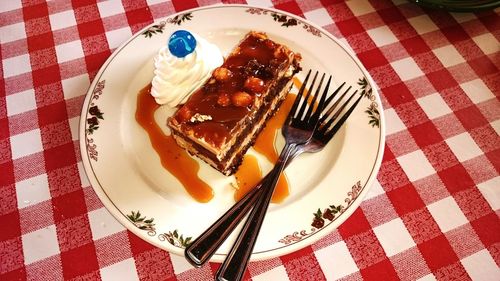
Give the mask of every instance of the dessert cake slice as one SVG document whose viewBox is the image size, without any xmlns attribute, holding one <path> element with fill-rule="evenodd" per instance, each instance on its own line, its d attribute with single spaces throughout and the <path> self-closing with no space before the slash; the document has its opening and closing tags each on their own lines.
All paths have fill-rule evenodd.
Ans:
<svg viewBox="0 0 500 281">
<path fill-rule="evenodd" d="M 244 155 L 265 125 L 266 121 L 274 114 L 290 89 L 293 77 L 300 69 L 299 63 L 300 55 L 293 52 L 287 47 L 270 40 L 265 33 L 249 32 L 230 54 L 221 67 L 214 70 L 211 76 L 204 85 L 193 94 L 188 100 L 167 122 L 177 143 L 193 155 L 197 156 L 224 174 L 231 175 L 236 171 L 241 162 Z"/>
</svg>

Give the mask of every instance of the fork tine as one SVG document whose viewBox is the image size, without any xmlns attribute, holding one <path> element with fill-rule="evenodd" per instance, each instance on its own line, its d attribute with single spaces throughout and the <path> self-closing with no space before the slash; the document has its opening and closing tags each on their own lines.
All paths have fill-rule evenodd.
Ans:
<svg viewBox="0 0 500 281">
<path fill-rule="evenodd" d="M 344 98 L 350 90 L 352 87 L 353 86 L 349 86 L 343 93 L 334 103 L 334 104 L 330 106 L 324 114 L 324 119 L 320 122 L 323 123 L 324 123 L 325 119 L 336 109 L 339 104 Z M 334 94 L 335 95 L 339 92 L 337 91 L 331 96 L 332 98 L 332 99 L 329 100 L 332 101 L 333 99 Z M 339 88 L 338 90 L 340 90 L 340 86 Z M 336 118 L 336 117 L 337 116 L 333 117 Z M 341 86 L 343 86 L 342 84 Z M 326 107 L 325 108 L 326 110 Z"/>
<path fill-rule="evenodd" d="M 316 120 L 320 118 L 321 114 L 325 108 L 328 103 L 326 100 L 327 100 L 326 96 L 328 95 L 328 91 L 330 88 L 330 84 L 332 81 L 332 77 L 331 74 L 326 83 L 325 89 L 323 90 L 323 94 L 322 94 L 315 112 L 313 118 L 317 118 Z"/>
<path fill-rule="evenodd" d="M 353 111 L 357 105 L 360 101 L 363 96 L 364 95 L 360 95 L 353 105 L 352 105 L 340 119 L 328 133 L 330 135 L 331 133 L 332 137 L 340 128 L 350 115 Z M 353 95 L 354 97 L 354 94 Z"/>
<path fill-rule="evenodd" d="M 324 115 L 326 116 L 323 120 L 321 127 L 322 130 L 327 131 L 335 121 L 338 117 L 357 92 L 356 90 L 337 110 L 337 107 L 338 105 L 344 97 L 346 95 L 347 91 L 335 102 L 335 103 L 328 111 L 328 113 Z M 333 110 L 336 110 L 332 115 Z"/>
<path fill-rule="evenodd" d="M 299 120 L 302 118 L 302 117 L 306 107 L 308 103 L 306 102 L 308 101 L 312 91 L 313 91 L 316 80 L 318 75 L 318 71 L 316 71 L 312 82 L 307 92 L 305 97 L 302 101 L 301 106 L 298 113 L 297 113 L 292 117 L 297 118 L 298 116 Z"/>
<path fill-rule="evenodd" d="M 335 97 L 337 94 L 346 83 L 347 82 L 343 82 L 330 96 L 326 99 L 326 103 L 325 104 L 324 109 L 328 108 L 328 107 L 330 103 Z M 349 86 L 348 91 L 350 88 Z"/>
<path fill-rule="evenodd" d="M 340 118 L 338 122 L 332 127 L 331 126 L 332 124 L 338 116 L 341 111 L 345 108 L 352 98 L 356 95 L 357 91 L 355 91 L 349 98 L 334 115 L 336 115 L 328 122 L 328 126 L 325 126 L 325 130 L 324 135 L 326 140 L 328 140 L 332 138 L 348 118 L 362 98 L 363 96 L 364 95 L 360 95 L 357 99 Z"/>
<path fill-rule="evenodd" d="M 319 93 L 323 83 L 325 76 L 325 74 L 323 74 L 320 80 L 318 87 L 317 87 L 315 92 L 312 97 L 312 100 L 308 103 L 309 105 L 306 114 L 302 119 L 307 122 L 308 122 L 311 117 L 314 107 L 316 103 L 317 97 Z M 319 109 L 318 107 L 317 109 Z M 319 104 L 318 105 L 319 107 Z"/>
<path fill-rule="evenodd" d="M 301 86 L 296 96 L 293 104 L 290 110 L 286 120 L 284 124 L 288 124 L 291 118 L 295 115 L 297 107 L 302 99 L 303 94 L 308 81 L 311 73 L 311 70 L 309 70 L 304 81 Z"/>
</svg>

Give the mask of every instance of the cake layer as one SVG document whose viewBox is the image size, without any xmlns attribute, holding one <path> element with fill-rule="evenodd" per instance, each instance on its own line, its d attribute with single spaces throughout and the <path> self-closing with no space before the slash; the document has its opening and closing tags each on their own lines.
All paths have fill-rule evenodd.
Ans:
<svg viewBox="0 0 500 281">
<path fill-rule="evenodd" d="M 216 158 L 216 154 L 214 154 L 199 143 L 194 142 L 190 139 L 186 139 L 184 135 L 180 134 L 176 131 L 172 131 L 175 139 L 179 145 L 187 150 L 190 154 L 195 155 L 226 175 L 230 175 L 233 174 L 241 163 L 243 157 L 246 152 L 254 143 L 259 133 L 265 127 L 265 123 L 272 117 L 284 99 L 290 88 L 292 82 L 291 78 L 284 78 L 280 84 L 284 84 L 281 91 L 276 95 L 274 100 L 261 107 L 256 115 L 259 119 L 251 126 L 246 126 L 242 132 L 237 137 L 233 138 L 231 148 L 226 154 L 225 158 L 220 160 Z M 278 86 L 275 90 L 279 90 Z"/>
<path fill-rule="evenodd" d="M 222 66 L 214 70 L 210 79 L 196 92 L 189 99 L 169 120 L 168 124 L 178 144 L 186 149 L 192 154 L 199 157 L 226 175 L 232 174 L 236 169 L 246 151 L 250 147 L 265 124 L 266 120 L 272 116 L 290 88 L 292 76 L 299 70 L 300 56 L 296 55 L 285 46 L 275 43 L 262 33 L 250 32 L 240 43 L 227 58 Z"/>
</svg>

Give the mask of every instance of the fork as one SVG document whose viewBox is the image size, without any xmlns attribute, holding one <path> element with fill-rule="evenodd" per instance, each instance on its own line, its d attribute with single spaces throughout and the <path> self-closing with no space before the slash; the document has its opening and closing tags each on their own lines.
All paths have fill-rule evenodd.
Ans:
<svg viewBox="0 0 500 281">
<path fill-rule="evenodd" d="M 206 263 L 248 212 L 263 191 L 262 186 L 271 174 L 268 174 L 256 187 L 249 192 L 204 232 L 189 245 L 185 250 L 185 257 L 194 267 L 199 267 Z M 301 149 L 294 152 L 287 161 L 286 166 L 294 158 L 302 152 L 316 152 L 321 150 L 335 134 L 345 121 L 354 109 L 361 97 L 351 106 L 336 124 L 334 128 L 330 128 L 327 132 L 325 125 L 327 121 L 334 120 L 338 117 L 339 113 L 344 109 L 357 92 L 354 92 L 347 101 L 337 111 L 337 117 L 333 118 L 329 116 L 351 89 L 349 86 L 331 107 L 330 104 L 345 85 L 344 82 L 326 99 L 323 112 L 323 116 L 320 119 L 321 128 L 305 146 L 301 146 Z M 311 71 L 309 71 L 298 93 L 303 94 L 309 78 Z M 326 92 L 329 86 L 331 79 L 331 75 L 324 90 Z M 313 92 L 314 81 L 309 88 L 308 93 Z M 322 137 L 319 132 L 323 133 Z"/>
<path fill-rule="evenodd" d="M 304 87 L 301 88 L 282 128 L 282 133 L 285 139 L 285 145 L 274 167 L 271 171 L 269 176 L 264 182 L 262 187 L 263 192 L 256 203 L 242 229 L 236 241 L 225 260 L 217 272 L 216 277 L 217 280 L 240 280 L 245 270 L 250 257 L 268 208 L 273 193 L 277 182 L 289 158 L 296 153 L 311 140 L 314 131 L 317 127 L 321 111 L 322 111 L 328 90 L 329 83 L 325 88 L 315 109 L 314 109 L 325 75 L 323 75 L 308 107 L 308 102 L 312 91 L 308 91 L 304 94 Z M 314 86 L 318 73 L 316 71 L 312 84 Z"/>
</svg>

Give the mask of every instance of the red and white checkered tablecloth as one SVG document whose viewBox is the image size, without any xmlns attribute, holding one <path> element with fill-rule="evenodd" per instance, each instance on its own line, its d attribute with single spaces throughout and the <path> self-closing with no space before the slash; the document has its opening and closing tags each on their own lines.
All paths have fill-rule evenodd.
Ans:
<svg viewBox="0 0 500 281">
<path fill-rule="evenodd" d="M 500 73 L 500 10 L 461 14 L 425 9 L 403 0 L 306 1 L 270 0 L 247 0 L 248 4 L 278 8 L 303 17 L 322 26 L 351 47 L 369 71 L 379 87 L 387 123 L 385 154 L 377 180 L 358 210 L 337 230 L 309 247 L 284 256 L 250 264 L 245 277 L 256 280 L 500 280 Z M 96 196 L 86 177 L 81 163 L 78 138 L 78 120 L 83 100 L 90 83 L 103 63 L 119 45 L 144 26 L 178 11 L 220 2 L 213 0 L 184 0 L 72 1 L 0 0 L 0 280 L 211 280 L 219 264 L 212 263 L 195 270 L 183 258 L 153 247 L 125 229 L 107 211 Z"/>
</svg>

